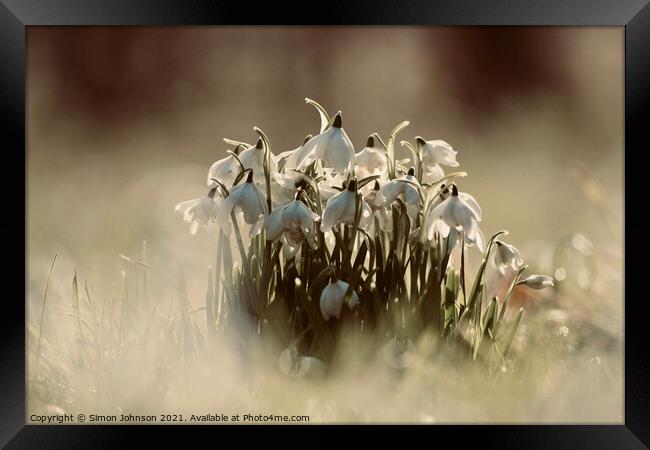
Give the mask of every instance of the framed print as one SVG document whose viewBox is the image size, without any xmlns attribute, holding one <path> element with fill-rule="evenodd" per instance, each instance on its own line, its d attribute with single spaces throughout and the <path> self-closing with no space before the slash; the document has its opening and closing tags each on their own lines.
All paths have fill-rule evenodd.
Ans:
<svg viewBox="0 0 650 450">
<path fill-rule="evenodd" d="M 26 1 L 1 0 L 1 81 L 5 134 L 6 241 L 25 254 L 24 267 L 7 251 L 5 285 L 17 290 L 24 272 L 24 296 L 6 295 L 4 316 L 2 444 L 10 448 L 84 448 L 134 446 L 135 434 L 170 445 L 225 432 L 286 432 L 310 438 L 354 425 L 370 425 L 379 438 L 404 431 L 496 448 L 647 448 L 650 437 L 644 262 L 631 259 L 643 245 L 645 119 L 650 69 L 650 8 L 644 0 L 616 2 L 428 2 L 332 4 L 316 16 L 296 7 L 291 17 L 276 6 L 240 5 L 226 2 Z M 25 200 L 14 192 L 23 179 Z"/>
</svg>

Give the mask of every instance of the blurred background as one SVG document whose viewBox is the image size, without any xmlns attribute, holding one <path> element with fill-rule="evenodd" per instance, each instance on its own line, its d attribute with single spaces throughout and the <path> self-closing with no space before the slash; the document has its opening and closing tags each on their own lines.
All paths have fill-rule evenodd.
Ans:
<svg viewBox="0 0 650 450">
<path fill-rule="evenodd" d="M 332 112 L 343 110 L 345 128 L 358 151 L 373 130 L 385 136 L 398 121 L 411 121 L 401 138 L 445 139 L 457 150 L 461 168 L 470 174 L 461 184 L 483 204 L 485 234 L 507 227 L 515 244 L 521 245 L 533 239 L 556 239 L 567 233 L 587 229 L 593 240 L 606 220 L 586 203 L 575 173 L 590 172 L 606 190 L 605 207 L 615 214 L 611 228 L 622 239 L 623 139 L 623 28 L 513 27 L 321 27 L 289 28 L 206 27 L 146 28 L 110 27 L 31 27 L 28 34 L 28 248 L 33 275 L 43 275 L 54 252 L 79 266 L 85 275 L 101 281 L 118 253 L 131 253 L 146 238 L 152 247 L 184 259 L 189 255 L 202 267 L 213 257 L 203 250 L 215 240 L 213 235 L 187 236 L 185 224 L 171 213 L 178 201 L 203 195 L 208 165 L 226 154 L 222 137 L 254 141 L 253 125 L 262 128 L 270 138 L 275 154 L 298 146 L 306 134 L 318 132 L 318 115 L 303 99 L 312 97 Z"/>
<path fill-rule="evenodd" d="M 317 134 L 320 121 L 314 109 L 304 103 L 305 96 L 315 99 L 332 113 L 342 110 L 344 125 L 358 152 L 371 132 L 386 136 L 397 123 L 409 119 L 410 125 L 399 138 L 444 139 L 457 150 L 461 169 L 470 174 L 459 185 L 476 197 L 483 209 L 483 230 L 487 236 L 506 227 L 510 232 L 509 241 L 521 249 L 527 261 L 562 280 L 575 274 L 558 271 L 556 245 L 564 241 L 598 255 L 599 279 L 575 279 L 598 294 L 587 308 L 591 319 L 604 303 L 599 324 L 618 337 L 622 336 L 624 85 L 624 29 L 620 27 L 181 27 L 29 27 L 28 34 L 27 175 L 29 300 L 38 313 L 52 256 L 60 254 L 51 295 L 68 308 L 73 266 L 97 293 L 111 294 L 121 283 L 120 272 L 128 263 L 118 255 L 138 256 L 144 239 L 148 245 L 148 263 L 164 278 L 186 273 L 191 302 L 198 306 L 205 300 L 207 266 L 215 259 L 216 233 L 201 231 L 194 237 L 173 210 L 175 203 L 204 195 L 208 167 L 226 153 L 225 137 L 254 143 L 253 125 L 265 130 L 276 154 L 299 146 L 306 134 Z"/>
</svg>

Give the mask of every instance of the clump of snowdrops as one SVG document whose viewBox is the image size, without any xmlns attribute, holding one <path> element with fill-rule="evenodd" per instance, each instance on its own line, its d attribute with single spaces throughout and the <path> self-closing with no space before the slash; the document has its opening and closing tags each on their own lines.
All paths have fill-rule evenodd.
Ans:
<svg viewBox="0 0 650 450">
<path fill-rule="evenodd" d="M 521 284 L 535 290 L 554 286 L 552 278 L 542 275 L 523 275 L 526 268 L 516 248 L 504 241 L 508 231 L 499 231 L 486 240 L 480 226 L 483 212 L 474 196 L 462 190 L 460 183 L 466 172 L 445 172 L 458 166 L 457 153 L 446 141 L 418 138 L 398 141 L 411 157 L 396 160 L 396 140 L 410 122 L 401 122 L 385 139 L 373 132 L 358 153 L 345 131 L 341 111 L 331 117 L 316 101 L 305 99 L 319 112 L 321 124 L 318 135 L 307 135 L 299 147 L 275 155 L 265 132 L 254 126 L 257 139 L 253 144 L 224 138 L 229 154 L 209 167 L 206 196 L 180 203 L 174 208 L 190 226 L 192 235 L 207 224 L 216 224 L 219 245 L 215 265 L 210 268 L 206 308 L 209 334 L 247 325 L 265 339 L 277 339 L 284 350 L 277 356 L 282 370 L 291 377 L 326 373 L 340 344 L 353 337 L 365 339 L 370 354 L 383 348 L 399 366 L 402 356 L 425 335 L 431 335 L 449 353 L 503 370 L 511 363 L 508 356 L 524 310 L 509 312 L 508 306 L 514 287 Z M 503 299 L 486 297 L 486 265 L 493 264 L 501 275 L 510 269 L 516 273 Z M 482 260 L 473 276 L 466 271 L 466 253 L 472 251 L 481 252 Z"/>
</svg>

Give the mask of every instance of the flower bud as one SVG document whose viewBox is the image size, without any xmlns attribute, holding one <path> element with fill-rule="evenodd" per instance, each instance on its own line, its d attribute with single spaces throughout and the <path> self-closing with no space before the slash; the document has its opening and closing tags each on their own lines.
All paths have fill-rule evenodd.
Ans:
<svg viewBox="0 0 650 450">
<path fill-rule="evenodd" d="M 554 286 L 554 282 L 552 278 L 548 276 L 542 275 L 531 275 L 517 284 L 524 284 L 529 287 L 533 289 L 540 290 L 545 288 Z"/>
</svg>

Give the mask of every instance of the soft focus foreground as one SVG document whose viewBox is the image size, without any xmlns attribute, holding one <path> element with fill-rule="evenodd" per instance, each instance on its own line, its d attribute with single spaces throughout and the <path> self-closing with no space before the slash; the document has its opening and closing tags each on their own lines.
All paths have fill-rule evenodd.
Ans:
<svg viewBox="0 0 650 450">
<path fill-rule="evenodd" d="M 528 53 L 507 46 L 503 33 L 481 38 L 492 51 L 518 63 L 499 69 L 480 58 L 449 57 L 450 48 L 480 48 L 473 30 L 394 29 L 375 30 L 338 29 L 304 30 L 265 29 L 136 31 L 122 47 L 112 32 L 80 30 L 104 51 L 94 57 L 64 31 L 44 30 L 30 34 L 29 159 L 29 235 L 30 413 L 49 410 L 141 413 L 199 413 L 310 414 L 313 421 L 558 422 L 622 421 L 622 32 L 618 30 L 555 30 L 519 31 L 517 37 Z M 411 121 L 406 138 L 422 135 L 451 142 L 469 176 L 460 183 L 481 202 L 486 236 L 505 226 L 533 272 L 555 275 L 554 290 L 514 292 L 512 304 L 525 310 L 513 347 L 517 356 L 510 370 L 488 374 L 484 365 L 466 364 L 438 351 L 435 337 L 425 334 L 411 347 L 389 346 L 371 355 L 362 342 L 347 342 L 337 353 L 339 362 L 324 380 L 287 377 L 277 362 L 283 348 L 241 327 L 208 339 L 205 311 L 208 265 L 214 265 L 218 236 L 213 228 L 190 237 L 183 223 L 171 215 L 170 205 L 204 194 L 205 167 L 225 155 L 224 136 L 254 141 L 253 123 L 270 135 L 275 153 L 299 146 L 307 133 L 318 134 L 313 110 L 299 100 L 306 94 L 345 112 L 345 127 L 358 152 L 373 130 L 384 136 L 403 118 Z M 71 74 L 79 83 L 61 84 L 60 77 L 79 57 L 85 55 L 85 70 Z M 54 253 L 60 253 L 48 290 L 45 314 L 41 315 L 47 276 Z M 249 341 L 261 340 L 242 353 L 238 334 L 243 332 Z M 178 47 L 165 57 L 160 40 L 169 39 Z M 50 49 L 58 40 L 68 43 L 64 57 Z M 468 262 L 473 274 L 481 260 L 469 251 Z M 467 72 L 487 74 L 467 81 Z M 523 57 L 535 53 L 543 63 Z"/>
</svg>

